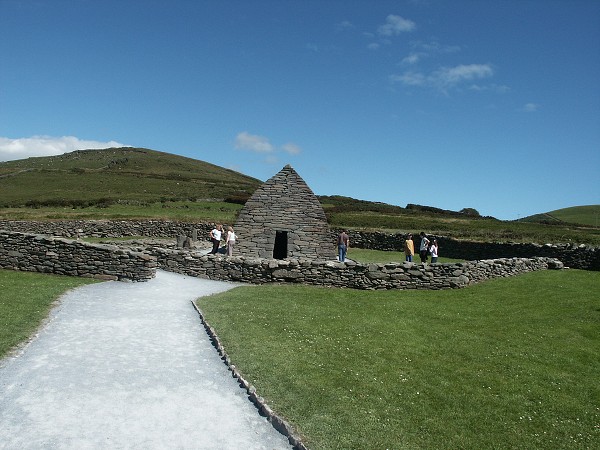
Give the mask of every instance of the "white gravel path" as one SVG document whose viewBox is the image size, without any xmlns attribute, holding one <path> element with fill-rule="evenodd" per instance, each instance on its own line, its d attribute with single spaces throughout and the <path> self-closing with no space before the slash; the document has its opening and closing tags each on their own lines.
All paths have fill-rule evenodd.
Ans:
<svg viewBox="0 0 600 450">
<path fill-rule="evenodd" d="M 240 388 L 212 346 L 191 303 L 194 298 L 227 290 L 235 286 L 231 283 L 207 280 L 160 271 L 154 280 L 140 283 L 107 282 L 80 287 L 66 294 L 36 338 L 15 356 L 7 358 L 0 363 L 0 449 L 290 449 L 287 439 L 276 431 L 248 400 L 246 392 Z"/>
</svg>

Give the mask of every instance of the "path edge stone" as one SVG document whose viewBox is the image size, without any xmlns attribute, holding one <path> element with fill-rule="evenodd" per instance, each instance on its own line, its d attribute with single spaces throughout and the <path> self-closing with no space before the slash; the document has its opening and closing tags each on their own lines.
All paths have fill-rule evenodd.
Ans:
<svg viewBox="0 0 600 450">
<path fill-rule="evenodd" d="M 217 351 L 221 359 L 238 383 L 246 392 L 249 400 L 257 409 L 259 413 L 267 418 L 275 430 L 287 437 L 288 441 L 294 450 L 309 450 L 295 432 L 290 424 L 278 415 L 267 405 L 265 400 L 257 392 L 255 387 L 245 380 L 231 360 L 220 340 L 215 330 L 207 321 L 203 313 L 192 299 L 192 305 L 198 314 L 202 324 L 213 346 Z"/>
</svg>

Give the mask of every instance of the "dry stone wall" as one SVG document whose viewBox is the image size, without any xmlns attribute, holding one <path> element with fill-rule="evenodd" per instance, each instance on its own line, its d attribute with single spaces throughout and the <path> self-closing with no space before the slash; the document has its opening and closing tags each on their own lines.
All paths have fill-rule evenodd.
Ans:
<svg viewBox="0 0 600 450">
<path fill-rule="evenodd" d="M 170 238 L 175 242 L 177 237 L 182 235 L 208 241 L 208 235 L 214 224 L 202 222 L 186 222 L 162 220 L 131 220 L 113 221 L 107 220 L 14 221 L 0 220 L 0 230 L 18 231 L 27 233 L 44 234 L 73 238 L 80 237 L 90 237 L 111 238 L 131 236 Z M 440 256 L 471 261 L 504 258 L 527 258 L 539 256 L 559 259 L 568 267 L 586 270 L 600 271 L 600 248 L 578 244 L 495 243 L 486 243 L 458 240 L 442 236 L 437 238 L 440 246 Z M 353 231 L 349 231 L 351 247 L 402 252 L 405 234 Z M 335 242 L 339 230 L 332 230 L 329 235 L 330 242 Z M 246 237 L 236 229 L 240 239 L 237 250 Z M 413 233 L 416 248 L 418 248 L 419 240 L 418 233 Z M 335 259 L 335 255 L 330 259 Z"/>
<path fill-rule="evenodd" d="M 112 245 L 90 244 L 67 239 L 39 235 L 14 232 L 0 231 L 0 268 L 5 269 L 39 272 L 93 278 L 104 280 L 137 281 L 147 281 L 155 276 L 157 264 L 156 258 L 146 253 L 129 251 Z"/>
<path fill-rule="evenodd" d="M 7 230 L 27 233 L 44 234 L 72 238 L 84 237 L 111 238 L 134 236 L 161 238 L 167 237 L 175 239 L 177 235 L 185 235 L 191 237 L 195 234 L 200 239 L 208 239 L 208 235 L 213 225 L 203 222 L 187 222 L 164 220 L 63 220 L 41 221 L 16 221 L 0 220 L 0 230 Z"/>
<path fill-rule="evenodd" d="M 226 257 L 218 255 L 206 255 L 190 251 L 159 248 L 154 248 L 149 251 L 156 257 L 160 268 L 170 271 L 196 277 L 258 284 L 271 283 L 295 283 L 335 287 L 343 287 L 366 290 L 385 289 L 446 289 L 459 288 L 493 278 L 506 277 L 536 270 L 560 269 L 564 266 L 560 261 L 550 258 L 513 258 L 446 264 L 395 263 L 379 264 L 366 264 L 305 259 L 291 259 L 285 260 L 237 257 Z"/>
<path fill-rule="evenodd" d="M 586 270 L 600 271 L 600 248 L 579 244 L 547 244 L 525 243 L 487 243 L 458 240 L 442 236 L 437 236 L 441 256 L 457 259 L 474 260 L 505 258 L 523 258 L 540 257 L 557 258 L 568 267 Z M 394 251 L 403 252 L 405 234 L 400 234 L 372 232 L 349 231 L 351 245 L 360 248 L 388 251 Z M 419 248 L 420 241 L 419 234 L 415 232 L 413 236 L 415 250 Z"/>
<path fill-rule="evenodd" d="M 151 278 L 156 267 L 200 277 L 256 283 L 301 283 L 362 289 L 441 289 L 461 287 L 491 278 L 508 276 L 533 270 L 562 267 L 562 262 L 566 261 L 568 266 L 598 270 L 598 249 L 584 246 L 517 244 L 479 244 L 443 239 L 441 247 L 444 256 L 469 259 L 473 255 L 473 260 L 455 264 L 433 264 L 425 265 L 412 263 L 366 264 L 307 258 L 290 258 L 283 260 L 237 256 L 228 258 L 218 255 L 203 256 L 197 250 L 178 250 L 140 244 L 131 250 L 106 245 L 88 244 L 79 241 L 4 230 L 0 232 L 0 268 L 35 271 L 124 280 L 130 279 L 140 281 Z M 136 236 L 171 237 L 181 234 L 207 236 L 212 224 L 163 221 L 88 221 L 36 222 L 13 221 L 0 223 L 0 227 L 25 229 L 48 234 L 66 234 L 79 229 L 81 234 L 103 237 Z M 351 232 L 352 245 L 396 251 L 403 245 L 403 235 Z M 499 258 L 494 257 L 502 250 L 512 257 Z M 528 257 L 516 256 L 522 250 Z M 398 252 L 398 260 L 403 260 L 403 254 Z M 337 232 L 333 231 L 330 236 L 335 237 Z M 477 260 L 477 255 L 487 256 Z"/>
</svg>

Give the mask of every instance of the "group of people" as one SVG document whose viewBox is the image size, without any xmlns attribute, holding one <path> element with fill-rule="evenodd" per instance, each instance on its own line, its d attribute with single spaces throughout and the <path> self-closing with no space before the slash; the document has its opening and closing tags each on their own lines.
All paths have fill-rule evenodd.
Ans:
<svg viewBox="0 0 600 450">
<path fill-rule="evenodd" d="M 210 231 L 209 235 L 212 242 L 212 249 L 209 254 L 217 254 L 223 237 L 224 232 L 222 224 L 217 224 L 214 229 Z M 226 251 L 227 256 L 233 256 L 233 250 L 237 237 L 234 231 L 232 226 L 229 226 L 227 232 L 225 241 Z"/>
<path fill-rule="evenodd" d="M 439 249 L 437 239 L 433 238 L 429 239 L 424 232 L 420 232 L 420 239 L 419 254 L 422 263 L 427 263 L 429 254 L 431 257 L 431 262 L 436 263 L 438 259 L 438 253 Z M 340 262 L 345 262 L 346 257 L 349 246 L 349 237 L 345 229 L 338 236 L 337 240 L 338 252 L 338 258 Z M 217 254 L 224 234 L 223 225 L 217 224 L 214 229 L 210 231 L 209 235 L 212 242 L 212 249 L 209 254 Z M 227 256 L 232 256 L 234 247 L 237 237 L 232 226 L 229 226 L 226 234 L 225 243 Z M 413 234 L 408 234 L 405 240 L 404 247 L 404 251 L 406 256 L 405 260 L 412 263 L 415 252 L 413 238 Z"/>
<path fill-rule="evenodd" d="M 438 259 L 439 246 L 436 238 L 429 239 L 424 232 L 419 233 L 421 239 L 419 249 L 419 255 L 422 263 L 426 263 L 428 260 L 428 255 L 431 255 L 431 262 L 436 263 Z M 414 254 L 415 254 L 413 238 L 412 234 L 408 234 L 404 246 L 404 250 L 406 257 L 406 261 L 412 262 Z"/>
</svg>

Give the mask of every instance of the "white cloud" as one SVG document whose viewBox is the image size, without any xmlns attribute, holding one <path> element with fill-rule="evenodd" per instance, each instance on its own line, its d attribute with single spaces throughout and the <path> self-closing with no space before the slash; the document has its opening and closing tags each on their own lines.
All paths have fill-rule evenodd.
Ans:
<svg viewBox="0 0 600 450">
<path fill-rule="evenodd" d="M 410 44 L 414 49 L 431 54 L 447 54 L 456 53 L 460 51 L 461 49 L 458 45 L 443 45 L 436 41 L 425 42 L 421 41 L 414 41 Z"/>
<path fill-rule="evenodd" d="M 409 55 L 402 59 L 401 63 L 404 65 L 414 65 L 418 63 L 421 60 L 422 54 L 418 53 L 410 53 Z"/>
<path fill-rule="evenodd" d="M 540 105 L 533 103 L 528 103 L 523 106 L 522 111 L 527 112 L 536 112 L 540 109 L 539 108 Z"/>
<path fill-rule="evenodd" d="M 396 74 L 390 76 L 390 82 L 399 82 L 408 86 L 418 86 L 433 87 L 445 91 L 458 85 L 465 82 L 481 79 L 493 76 L 494 72 L 490 65 L 474 64 L 469 65 L 460 65 L 453 67 L 443 67 L 427 75 L 419 72 L 408 71 L 400 75 Z M 470 85 L 470 89 L 475 89 L 474 85 Z M 484 90 L 479 87 L 478 90 Z"/>
<path fill-rule="evenodd" d="M 270 142 L 268 138 L 261 136 L 256 135 L 252 135 L 245 131 L 238 134 L 235 141 L 235 146 L 237 149 L 248 150 L 258 153 L 271 153 L 275 150 L 273 146 Z"/>
<path fill-rule="evenodd" d="M 126 145 L 115 141 L 103 142 L 87 140 L 82 140 L 73 136 L 54 137 L 48 136 L 33 136 L 28 138 L 23 138 L 13 139 L 4 137 L 0 137 L 0 161 L 5 161 L 23 159 L 30 157 L 53 156 L 77 150 L 90 149 L 100 149 L 116 147 L 125 147 Z"/>
<path fill-rule="evenodd" d="M 452 86 L 464 81 L 469 81 L 471 80 L 485 78 L 493 75 L 493 70 L 489 65 L 473 64 L 468 65 L 460 65 L 453 67 L 443 67 L 432 74 L 432 81 L 442 86 Z"/>
<path fill-rule="evenodd" d="M 397 15 L 388 15 L 385 24 L 379 26 L 377 31 L 379 35 L 386 36 L 390 36 L 397 35 L 403 32 L 408 32 L 413 31 L 416 27 L 415 22 L 409 20 Z"/>
<path fill-rule="evenodd" d="M 274 165 L 279 164 L 279 159 L 277 156 L 273 155 L 270 155 L 266 157 L 265 161 L 267 164 Z"/>
<path fill-rule="evenodd" d="M 354 27 L 354 24 L 347 20 L 345 20 L 336 24 L 335 23 L 335 27 L 336 31 L 342 31 L 355 28 Z"/>
<path fill-rule="evenodd" d="M 392 82 L 399 82 L 405 85 L 412 86 L 423 86 L 428 82 L 426 77 L 422 73 L 408 71 L 401 75 L 393 75 L 389 77 Z"/>
<path fill-rule="evenodd" d="M 291 143 L 287 143 L 282 146 L 282 150 L 290 155 L 297 155 L 301 153 L 301 148 L 295 144 Z"/>
<path fill-rule="evenodd" d="M 502 94 L 506 93 L 510 91 L 510 87 L 503 85 L 492 84 L 481 86 L 483 85 L 472 84 L 468 89 L 481 92 L 486 91 L 496 92 L 497 93 Z"/>
<path fill-rule="evenodd" d="M 272 144 L 269 138 L 263 136 L 253 135 L 245 131 L 237 134 L 235 141 L 235 148 L 242 150 L 248 150 L 257 154 L 264 155 L 264 161 L 268 164 L 277 164 L 280 159 L 280 155 L 284 153 L 290 156 L 294 156 L 299 155 L 302 151 L 301 147 L 292 142 L 288 142 L 280 146 L 276 146 Z"/>
</svg>

